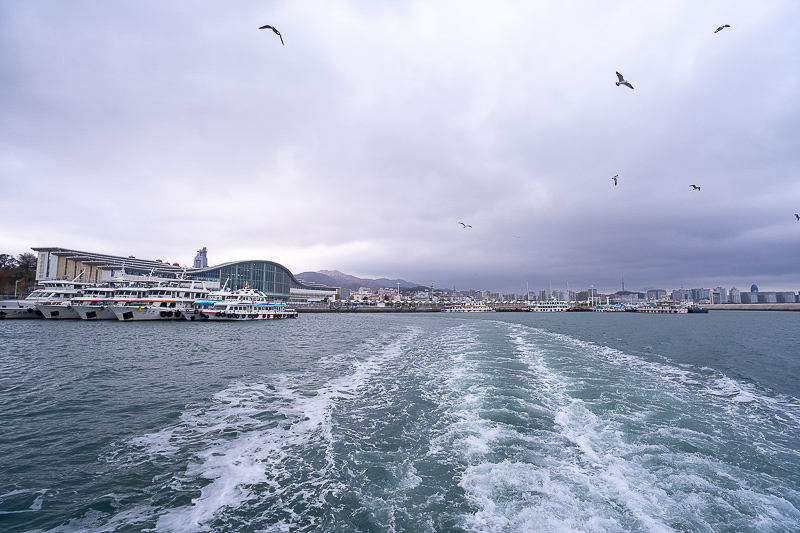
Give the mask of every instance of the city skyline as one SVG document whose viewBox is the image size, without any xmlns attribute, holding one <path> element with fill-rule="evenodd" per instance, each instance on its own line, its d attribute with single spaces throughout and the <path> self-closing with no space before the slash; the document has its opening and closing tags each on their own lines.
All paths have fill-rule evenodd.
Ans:
<svg viewBox="0 0 800 533">
<path fill-rule="evenodd" d="M 680 1 L 654 4 L 623 0 L 600 4 L 583 0 L 564 5 L 541 1 L 485 5 L 444 0 L 378 3 L 361 0 L 321 5 L 309 1 L 239 2 L 234 6 L 192 1 L 118 3 L 11 0 L 0 4 L 0 75 L 4 89 L 0 95 L 0 208 L 8 230 L 0 233 L 0 249 L 17 256 L 35 246 L 64 246 L 116 255 L 158 258 L 190 266 L 196 247 L 207 246 L 212 263 L 250 259 L 274 260 L 294 272 L 334 269 L 364 278 L 396 277 L 444 287 L 488 287 L 501 292 L 522 292 L 523 286 L 598 287 L 649 287 L 658 282 L 670 287 L 763 286 L 765 291 L 800 288 L 796 259 L 800 242 L 800 152 L 800 65 L 796 60 L 800 34 L 786 30 L 784 21 L 800 19 L 800 4 L 786 0 L 746 3 Z M 634 88 L 618 86 L 618 71 Z"/>
</svg>

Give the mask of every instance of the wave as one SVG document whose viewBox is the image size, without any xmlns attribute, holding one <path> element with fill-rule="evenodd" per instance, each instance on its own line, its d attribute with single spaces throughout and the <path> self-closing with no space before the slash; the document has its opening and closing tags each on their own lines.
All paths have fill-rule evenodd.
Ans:
<svg viewBox="0 0 800 533">
<path fill-rule="evenodd" d="M 131 440 L 107 461 L 120 469 L 153 474 L 137 495 L 108 495 L 117 510 L 76 520 L 63 530 L 115 530 L 135 525 L 155 531 L 547 531 L 789 530 L 800 521 L 800 469 L 796 400 L 776 395 L 708 368 L 672 364 L 652 352 L 640 356 L 529 326 L 484 319 L 399 318 L 367 323 L 382 325 L 380 330 L 363 328 L 370 338 L 358 343 L 342 335 L 354 347 L 309 357 L 306 369 L 235 381 L 202 402 L 184 408 L 177 423 Z"/>
<path fill-rule="evenodd" d="M 481 446 L 459 447 L 468 466 L 460 484 L 477 510 L 464 519 L 471 531 L 506 531 L 530 529 L 545 531 L 589 530 L 618 531 L 636 530 L 659 531 L 729 528 L 754 531 L 752 513 L 761 513 L 762 527 L 782 529 L 800 519 L 800 494 L 794 484 L 799 466 L 794 407 L 778 403 L 768 394 L 720 375 L 654 362 L 560 334 L 525 326 L 497 324 L 506 327 L 514 354 L 527 365 L 528 396 L 515 407 L 524 412 L 534 408 L 541 419 L 537 425 L 507 424 L 481 416 L 498 402 L 497 385 L 485 382 L 482 395 L 469 386 L 469 396 L 482 399 L 466 407 L 460 418 L 474 423 L 473 433 L 481 436 Z M 795 474 L 780 484 L 774 474 L 789 461 Z M 760 409 L 760 416 L 787 415 L 788 425 L 754 416 Z"/>
<path fill-rule="evenodd" d="M 347 488 L 329 475 L 337 466 L 331 450 L 333 441 L 331 417 L 339 401 L 357 399 L 371 378 L 381 373 L 384 364 L 403 353 L 419 332 L 409 328 L 401 338 L 369 342 L 357 350 L 328 358 L 321 365 L 347 371 L 320 383 L 314 383 L 315 376 L 307 376 L 305 381 L 296 375 L 273 375 L 257 381 L 237 382 L 215 395 L 210 405 L 199 406 L 182 413 L 180 424 L 130 441 L 135 458 L 118 459 L 138 462 L 178 459 L 187 462 L 184 471 L 160 481 L 158 489 L 193 493 L 190 503 L 156 510 L 156 531 L 203 531 L 227 523 L 226 511 L 249 509 L 249 520 L 256 524 L 267 515 L 272 529 L 283 530 L 309 520 L 294 509 L 322 509 L 326 498 Z"/>
</svg>

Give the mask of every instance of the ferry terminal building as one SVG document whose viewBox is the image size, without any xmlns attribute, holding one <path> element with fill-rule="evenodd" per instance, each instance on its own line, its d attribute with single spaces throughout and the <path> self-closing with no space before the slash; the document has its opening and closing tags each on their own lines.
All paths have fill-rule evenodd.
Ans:
<svg viewBox="0 0 800 533">
<path fill-rule="evenodd" d="M 236 290 L 248 286 L 265 293 L 269 298 L 297 305 L 301 305 L 338 299 L 341 289 L 298 280 L 287 268 L 275 262 L 262 260 L 236 261 L 208 267 L 207 262 L 206 247 L 199 250 L 192 267 L 183 267 L 158 260 L 150 260 L 93 253 L 57 247 L 37 247 L 31 249 L 38 253 L 36 281 L 59 279 L 77 279 L 81 281 L 95 283 L 106 283 L 116 278 L 135 281 L 184 278 L 204 281 L 208 289 L 215 290 L 227 285 L 228 290 Z"/>
</svg>

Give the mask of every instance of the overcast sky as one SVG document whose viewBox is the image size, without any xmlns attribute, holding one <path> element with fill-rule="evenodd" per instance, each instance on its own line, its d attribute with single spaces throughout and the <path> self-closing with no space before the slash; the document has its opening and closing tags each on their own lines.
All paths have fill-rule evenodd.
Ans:
<svg viewBox="0 0 800 533">
<path fill-rule="evenodd" d="M 760 285 L 761 290 L 800 290 L 800 126 L 800 2 L 794 1 L 408 1 L 84 1 L 4 0 L 0 4 L 0 253 L 20 254 L 40 245 L 191 264 L 198 248 L 207 247 L 210 264 L 249 259 L 273 260 L 296 272 L 328 269 L 362 277 L 396 277 L 427 285 L 520 292 L 548 288 L 619 290 L 623 278 L 627 289 Z M 616 85 L 618 70 L 636 89 Z M 257 29 L 267 23 L 279 29 L 286 45 L 270 30 Z"/>
</svg>

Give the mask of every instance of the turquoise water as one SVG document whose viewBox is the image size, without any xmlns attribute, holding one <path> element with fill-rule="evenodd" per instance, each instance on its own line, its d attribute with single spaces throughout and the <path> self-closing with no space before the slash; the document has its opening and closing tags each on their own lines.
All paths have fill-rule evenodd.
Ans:
<svg viewBox="0 0 800 533">
<path fill-rule="evenodd" d="M 707 315 L 565 314 L 499 313 L 472 315 L 301 315 L 298 320 L 255 323 L 135 323 L 68 321 L 4 321 L 0 327 L 0 531 L 790 531 L 800 525 L 800 312 L 712 312 Z"/>
</svg>

